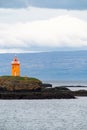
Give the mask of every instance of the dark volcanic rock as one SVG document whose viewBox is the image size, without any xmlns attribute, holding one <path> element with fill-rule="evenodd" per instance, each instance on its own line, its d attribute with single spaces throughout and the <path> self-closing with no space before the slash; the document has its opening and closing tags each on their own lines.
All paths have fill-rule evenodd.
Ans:
<svg viewBox="0 0 87 130">
<path fill-rule="evenodd" d="M 74 98 L 73 94 L 65 92 L 57 93 L 59 92 L 54 93 L 48 92 L 3 92 L 5 93 L 0 93 L 0 99 L 74 99 L 75 97 Z"/>
<path fill-rule="evenodd" d="M 48 96 L 48 97 L 61 99 L 64 98 L 66 99 L 75 98 L 73 94 L 72 95 L 72 91 L 67 88 L 63 87 L 55 87 L 53 88 L 46 88 L 45 90 L 45 87 L 42 91 L 42 93 Z"/>
<path fill-rule="evenodd" d="M 63 86 L 59 87 L 56 86 L 55 89 L 58 91 L 72 91 L 68 88 Z"/>
<path fill-rule="evenodd" d="M 72 94 L 76 96 L 87 96 L 87 90 L 79 90 L 75 91 L 72 91 Z"/>
<path fill-rule="evenodd" d="M 44 83 L 42 83 L 42 87 L 47 87 L 48 88 L 52 87 L 52 84 Z"/>
</svg>

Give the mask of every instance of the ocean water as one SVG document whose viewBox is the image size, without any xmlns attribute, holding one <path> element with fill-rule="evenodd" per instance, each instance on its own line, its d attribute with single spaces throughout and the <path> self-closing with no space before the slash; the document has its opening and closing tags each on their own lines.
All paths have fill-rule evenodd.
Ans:
<svg viewBox="0 0 87 130">
<path fill-rule="evenodd" d="M 85 80 L 86 81 L 81 80 L 83 81 L 77 81 L 79 80 L 76 81 L 72 80 L 74 81 L 70 80 L 66 81 L 68 80 L 63 81 L 65 80 L 56 80 L 58 81 L 52 80 L 47 80 L 49 81 L 46 80 L 44 81 L 43 82 L 43 83 L 52 84 L 52 87 L 56 87 L 65 86 L 71 90 L 73 91 L 80 90 L 87 90 L 87 81 Z M 71 86 L 73 87 L 70 87 Z"/>
<path fill-rule="evenodd" d="M 87 80 L 43 80 L 43 83 L 51 83 L 53 87 L 62 86 L 73 86 L 71 87 L 76 86 L 82 86 L 87 87 Z"/>
<path fill-rule="evenodd" d="M 87 97 L 77 97 L 77 99 L 65 99 L 47 100 L 0 100 L 0 130 L 87 130 Z"/>
</svg>

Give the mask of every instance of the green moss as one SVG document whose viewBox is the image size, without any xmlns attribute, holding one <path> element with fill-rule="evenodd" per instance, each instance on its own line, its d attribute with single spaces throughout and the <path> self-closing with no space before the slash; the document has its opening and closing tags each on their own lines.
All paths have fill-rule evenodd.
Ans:
<svg viewBox="0 0 87 130">
<path fill-rule="evenodd" d="M 27 77 L 15 76 L 0 76 L 0 79 L 6 80 L 10 80 L 14 81 L 12 80 L 22 81 L 27 82 L 25 81 L 32 82 L 37 82 L 37 83 L 41 82 L 39 79 L 31 77 Z"/>
</svg>

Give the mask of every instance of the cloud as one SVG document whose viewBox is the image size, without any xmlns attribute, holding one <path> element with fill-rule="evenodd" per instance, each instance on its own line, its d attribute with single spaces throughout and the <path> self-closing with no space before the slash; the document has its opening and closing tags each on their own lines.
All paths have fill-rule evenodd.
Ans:
<svg viewBox="0 0 87 130">
<path fill-rule="evenodd" d="M 81 20 L 76 18 L 72 17 L 65 15 L 67 16 L 62 16 L 54 18 L 47 20 L 43 20 L 31 22 L 22 23 L 10 24 L 0 24 L 0 48 L 20 48 L 24 49 L 29 50 L 29 48 L 33 46 L 48 47 L 80 47 L 87 46 L 87 22 Z"/>
<path fill-rule="evenodd" d="M 33 7 L 29 7 L 25 9 L 24 8 L 20 9 L 3 9 L 5 8 L 0 9 L 0 23 L 13 23 L 22 22 L 26 22 L 40 20 L 44 20 L 48 19 L 47 20 L 54 17 L 62 16 L 67 15 L 79 18 L 80 19 L 86 20 L 87 22 L 87 10 L 81 10 L 83 11 L 75 10 L 59 9 L 55 9 L 39 8 Z"/>
<path fill-rule="evenodd" d="M 4 17 L 0 21 L 0 52 L 25 52 L 32 51 L 55 50 L 58 48 L 86 48 L 87 46 L 87 17 L 86 15 L 87 11 L 75 11 L 61 10 L 47 9 L 43 9 L 31 7 L 32 8 L 24 9 L 1 9 L 0 12 L 0 16 Z M 12 19 L 14 18 L 15 20 Z"/>
</svg>

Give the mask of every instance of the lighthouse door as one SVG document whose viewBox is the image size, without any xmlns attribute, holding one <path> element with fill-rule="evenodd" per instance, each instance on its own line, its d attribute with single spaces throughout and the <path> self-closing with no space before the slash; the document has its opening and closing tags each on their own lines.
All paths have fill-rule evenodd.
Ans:
<svg viewBox="0 0 87 130">
<path fill-rule="evenodd" d="M 15 77 L 17 75 L 15 71 Z"/>
</svg>

